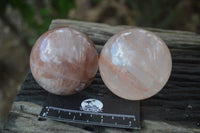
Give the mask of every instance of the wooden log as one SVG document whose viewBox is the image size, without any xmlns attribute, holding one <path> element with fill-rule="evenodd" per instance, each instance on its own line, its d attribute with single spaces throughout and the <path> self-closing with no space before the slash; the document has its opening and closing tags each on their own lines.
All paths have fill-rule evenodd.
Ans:
<svg viewBox="0 0 200 133">
<path fill-rule="evenodd" d="M 149 28 L 144 29 L 150 30 L 158 35 L 166 42 L 172 54 L 173 66 L 172 73 L 168 82 L 164 88 L 156 95 L 146 100 L 141 101 L 142 129 L 136 132 L 147 133 L 162 132 L 186 133 L 193 132 L 200 132 L 200 59 L 200 36 L 191 32 L 166 30 Z M 29 72 L 17 96 L 4 127 L 4 131 L 8 133 L 15 132 L 24 132 L 28 133 L 35 132 L 84 132 L 102 132 L 106 133 L 111 132 L 134 132 L 136 131 L 130 130 L 94 126 L 89 126 L 78 124 L 74 124 L 58 122 L 49 120 L 45 121 L 38 121 L 37 117 L 46 98 L 48 93 L 39 86 L 34 80 L 30 71 Z M 68 27 L 76 29 L 88 35 L 94 42 L 99 53 L 107 40 L 114 34 L 125 29 L 134 28 L 129 26 L 111 26 L 103 24 L 85 22 L 68 20 L 53 20 L 50 26 L 50 29 L 61 27 Z M 104 84 L 98 72 L 92 84 L 87 89 L 92 97 L 98 90 L 100 95 L 104 95 L 104 97 L 116 98 L 107 88 Z M 87 91 L 83 92 L 87 94 Z"/>
<path fill-rule="evenodd" d="M 4 128 L 4 132 L 7 133 L 14 133 L 12 132 L 19 133 L 56 133 L 68 133 L 66 132 L 73 133 L 92 133 L 96 132 L 111 133 L 125 133 L 136 132 L 133 130 L 122 129 L 112 128 L 101 128 L 96 126 L 92 127 L 84 126 L 79 126 L 72 124 L 66 124 L 66 123 L 49 120 L 38 120 L 37 115 L 39 114 L 42 107 L 36 104 L 28 102 L 24 102 L 20 101 L 21 102 L 15 102 L 13 105 L 12 110 L 9 115 L 8 118 L 7 122 Z M 138 132 L 147 133 L 164 132 L 169 133 L 167 132 L 173 133 L 177 132 L 184 133 L 191 133 L 200 131 L 197 129 L 192 129 L 180 126 L 181 125 L 170 124 L 165 122 L 159 121 L 145 120 L 142 122 L 143 128 L 141 131 L 136 131 Z"/>
</svg>

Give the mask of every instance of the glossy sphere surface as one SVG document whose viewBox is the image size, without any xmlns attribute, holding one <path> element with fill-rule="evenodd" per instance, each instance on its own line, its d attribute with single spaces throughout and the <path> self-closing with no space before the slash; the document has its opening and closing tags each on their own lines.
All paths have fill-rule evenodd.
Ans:
<svg viewBox="0 0 200 133">
<path fill-rule="evenodd" d="M 170 75 L 172 66 L 171 55 L 168 48 L 164 42 L 157 36 L 151 32 L 141 29 L 131 29 L 119 33 L 110 38 L 105 45 L 101 52 L 99 64 L 100 73 L 103 80 L 106 85 L 112 92 L 120 97 L 131 100 L 140 100 L 148 98 L 154 95 L 160 91 L 166 83 Z"/>
<path fill-rule="evenodd" d="M 78 32 L 78 31 L 67 28 L 58 28 L 46 32 L 37 40 L 31 52 L 30 61 L 31 70 L 34 77 L 38 84 L 46 90 L 52 93 L 59 95 L 66 95 L 73 94 L 80 91 L 88 86 L 93 79 L 97 71 L 98 67 L 98 55 L 93 43 L 87 36 L 82 33 Z"/>
</svg>

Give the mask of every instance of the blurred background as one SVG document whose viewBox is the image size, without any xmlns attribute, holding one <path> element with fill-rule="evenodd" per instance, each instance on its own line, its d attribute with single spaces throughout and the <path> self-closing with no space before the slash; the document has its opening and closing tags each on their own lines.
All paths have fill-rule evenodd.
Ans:
<svg viewBox="0 0 200 133">
<path fill-rule="evenodd" d="M 144 1 L 138 0 L 65 0 L 2 0 L 0 2 L 0 75 L 0 127 L 2 127 L 4 121 L 15 97 L 29 69 L 29 56 L 31 48 L 38 37 L 47 30 L 52 19 L 60 18 L 65 19 L 70 19 L 104 23 L 112 25 L 130 25 L 142 27 L 149 27 L 166 29 L 191 31 L 193 32 L 200 33 L 200 0 L 146 0 Z"/>
</svg>

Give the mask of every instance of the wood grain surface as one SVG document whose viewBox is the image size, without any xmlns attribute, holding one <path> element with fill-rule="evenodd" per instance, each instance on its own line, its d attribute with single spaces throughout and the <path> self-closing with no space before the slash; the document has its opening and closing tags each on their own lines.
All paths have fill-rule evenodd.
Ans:
<svg viewBox="0 0 200 133">
<path fill-rule="evenodd" d="M 50 120 L 42 121 L 37 118 L 48 93 L 39 86 L 34 80 L 30 71 L 29 71 L 20 91 L 17 96 L 3 129 L 4 133 L 38 133 L 55 132 L 60 133 L 64 132 L 75 133 L 79 132 L 82 133 L 98 132 L 107 133 L 128 133 L 132 132 L 147 133 L 153 133 L 157 132 L 168 133 L 185 133 L 200 132 L 200 36 L 191 32 L 177 31 L 149 28 L 143 28 L 149 30 L 160 36 L 166 43 L 170 49 L 172 56 L 173 67 L 172 68 L 172 73 L 168 82 L 162 91 L 161 91 L 156 95 L 149 99 L 141 101 L 141 107 L 142 129 L 137 131 L 133 130 L 93 126 L 58 122 Z M 104 24 L 67 20 L 53 20 L 50 26 L 50 30 L 57 27 L 69 27 L 80 31 L 88 35 L 94 42 L 99 53 L 107 40 L 114 34 L 125 29 L 133 28 L 130 26 L 112 26 Z M 98 72 L 92 84 L 86 89 L 91 92 L 94 93 L 101 90 L 105 97 L 116 98 L 115 96 L 111 95 L 111 92 L 107 89 L 102 80 Z"/>
</svg>

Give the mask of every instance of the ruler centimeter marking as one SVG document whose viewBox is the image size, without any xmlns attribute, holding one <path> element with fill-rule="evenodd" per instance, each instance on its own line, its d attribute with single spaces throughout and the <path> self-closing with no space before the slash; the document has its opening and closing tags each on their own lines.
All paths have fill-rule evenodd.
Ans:
<svg viewBox="0 0 200 133">
<path fill-rule="evenodd" d="M 92 112 L 82 111 L 67 109 L 59 108 L 50 106 L 46 106 L 47 111 L 46 114 L 49 110 L 50 109 L 57 110 L 59 114 L 61 110 L 62 111 L 69 112 L 69 115 L 71 115 L 71 112 L 76 113 L 80 113 L 80 117 L 82 113 L 87 114 L 89 114 L 91 117 L 94 113 L 94 115 L 101 115 L 101 117 L 106 116 L 111 116 L 113 120 L 115 116 L 118 117 L 122 117 L 124 120 L 127 116 L 129 118 L 133 118 L 134 121 L 136 121 L 136 119 L 134 115 L 131 115 L 117 114 L 104 113 L 98 112 Z"/>
<path fill-rule="evenodd" d="M 82 111 L 69 109 L 65 109 L 51 106 L 46 106 L 45 108 L 46 110 L 47 111 L 42 114 L 43 117 L 46 117 L 54 119 L 58 119 L 63 121 L 68 120 L 68 121 L 81 122 L 85 121 L 86 123 L 90 123 L 98 125 L 103 125 L 112 126 L 110 125 L 117 127 L 119 126 L 124 127 L 135 128 L 134 125 L 133 125 L 136 120 L 135 116 L 134 115 L 118 114 L 105 113 L 99 112 L 94 112 Z M 77 116 L 82 117 L 83 115 L 87 115 L 91 118 L 82 120 L 75 117 Z M 66 113 L 69 116 L 71 116 L 71 118 L 63 117 L 61 117 L 61 111 Z M 50 114 L 51 110 L 52 110 L 56 111 L 58 116 L 52 115 Z M 89 119 L 94 117 L 97 116 L 99 117 L 99 121 L 96 121 Z M 113 121 L 105 122 L 104 117 L 111 117 L 109 118 Z M 123 121 L 128 120 L 127 123 L 119 123 L 121 122 L 117 120 L 119 119 L 120 117 Z"/>
</svg>

